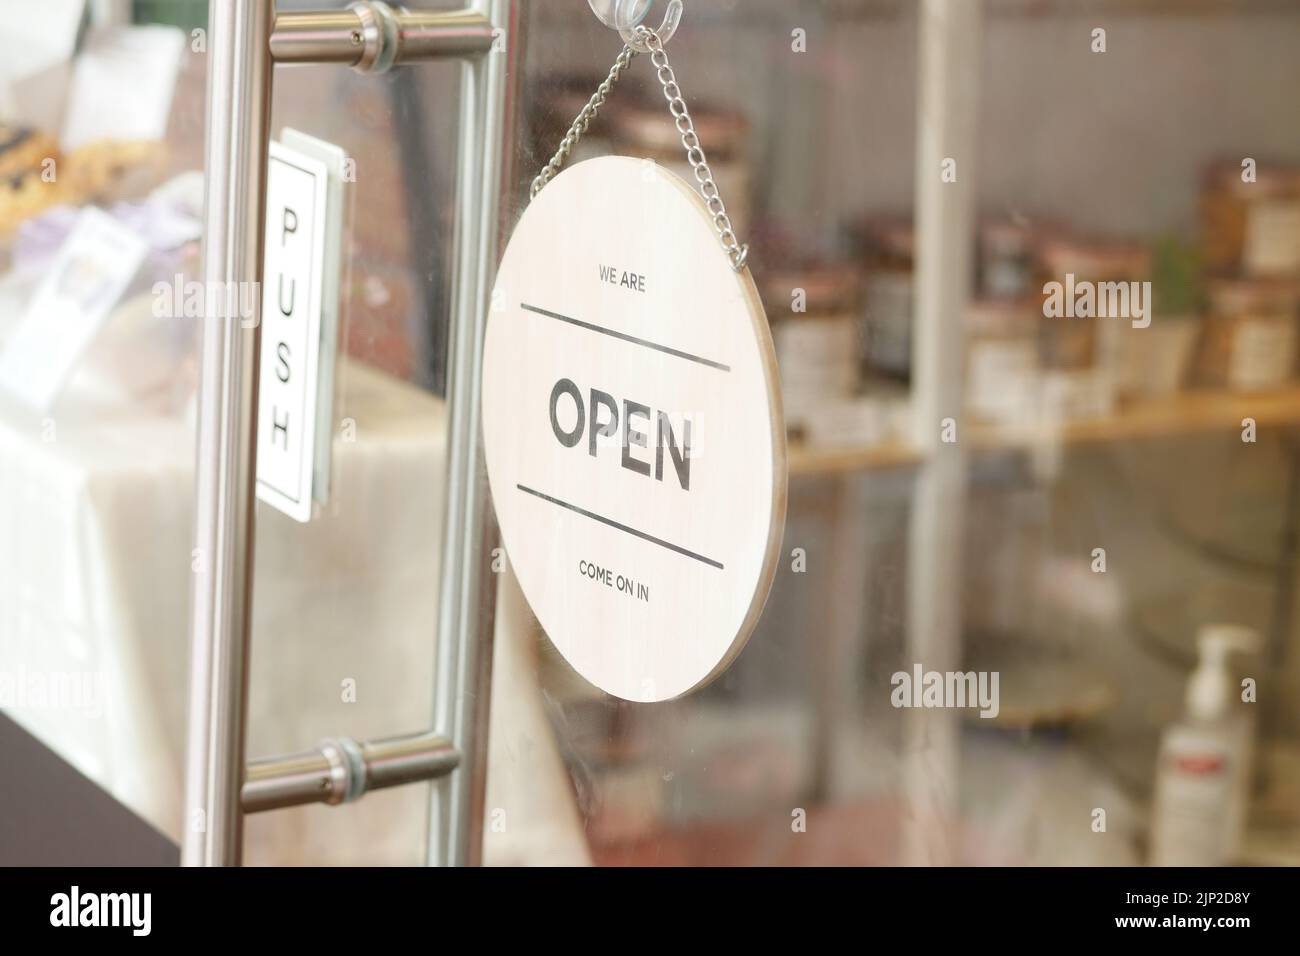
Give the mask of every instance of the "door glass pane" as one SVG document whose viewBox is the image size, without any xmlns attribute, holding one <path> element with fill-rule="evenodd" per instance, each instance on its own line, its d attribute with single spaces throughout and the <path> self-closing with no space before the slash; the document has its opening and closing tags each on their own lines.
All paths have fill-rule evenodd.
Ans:
<svg viewBox="0 0 1300 956">
<path fill-rule="evenodd" d="M 703 690 L 663 704 L 628 703 L 597 690 L 566 663 L 537 623 L 501 551 L 485 554 L 499 594 L 477 612 L 495 623 L 483 843 L 485 862 L 601 865 L 1290 863 L 1300 861 L 1300 670 L 1295 619 L 1300 205 L 1299 12 L 1288 4 L 895 0 L 690 0 L 667 50 L 772 324 L 789 439 L 789 510 L 777 576 L 758 629 L 735 663 Z M 207 44 L 205 0 L 49 0 L 0 28 L 0 764 L 0 862 L 44 860 L 27 824 L 74 806 L 107 838 L 93 862 L 172 861 L 183 827 L 192 539 Z M 367 76 L 339 66 L 277 66 L 270 125 L 336 143 L 349 157 L 340 255 L 338 355 L 327 423 L 329 494 L 304 524 L 257 503 L 248 757 L 298 752 L 327 737 L 378 738 L 431 728 L 448 455 L 446 408 L 462 65 L 440 61 Z M 623 42 L 580 0 L 522 4 L 524 46 L 502 219 L 506 238 L 527 207 L 529 186 L 608 71 Z M 247 863 L 414 864 L 425 861 L 429 786 L 372 792 L 354 805 L 265 812 L 245 821 Z M 651 64 L 634 58 L 567 162 L 607 154 L 646 157 L 693 180 Z M 51 790 L 16 788 L 44 760 Z M 285 0 L 280 11 L 346 4 Z"/>
<path fill-rule="evenodd" d="M 496 661 L 486 844 L 488 862 L 561 861 L 625 864 L 887 863 L 897 859 L 895 832 L 900 815 L 900 720 L 889 707 L 883 656 L 897 654 L 904 639 L 907 512 L 912 480 L 905 446 L 912 205 L 916 128 L 917 20 L 910 4 L 689 3 L 667 50 L 737 233 L 750 247 L 750 265 L 775 331 L 791 442 L 788 524 L 775 585 L 757 631 L 733 665 L 707 688 L 675 701 L 633 704 L 602 693 L 574 672 L 539 630 L 510 576 L 504 576 Z M 542 167 L 612 64 L 622 42 L 579 4 L 531 5 L 524 86 L 525 132 L 516 181 L 523 188 Z M 569 163 L 608 153 L 648 158 L 695 182 L 652 67 L 641 57 L 633 60 L 577 147 Z M 800 331 L 844 340 L 830 359 L 800 352 Z M 807 298 L 806 328 L 795 327 L 794 297 Z M 868 268 L 867 243 L 885 241 L 877 269 Z M 658 23 L 663 5 L 654 5 L 646 21 Z"/>
<path fill-rule="evenodd" d="M 1107 20 L 1086 7 L 1039 15 L 1016 4 L 989 16 L 983 41 L 976 277 L 966 315 L 966 413 L 979 450 L 971 459 L 966 498 L 963 659 L 1002 674 L 1002 733 L 963 734 L 960 769 L 964 824 L 1000 839 L 979 849 L 974 862 L 1203 865 L 1297 862 L 1296 657 L 1294 521 L 1295 345 L 1300 152 L 1296 106 L 1277 91 L 1296 67 L 1288 53 L 1300 36 L 1300 21 L 1290 5 L 1207 8 L 1180 4 Z"/>
<path fill-rule="evenodd" d="M 86 3 L 51 0 L 6 17 L 0 27 L 0 444 L 0 706 L 6 742 L 0 756 L 6 812 L 0 862 L 174 862 L 180 829 L 186 704 L 198 322 L 184 295 L 197 276 L 202 211 L 206 60 L 197 30 L 207 23 L 203 3 Z"/>
<path fill-rule="evenodd" d="M 1242 863 L 1297 860 L 1296 683 L 1294 450 L 1300 143 L 1291 89 L 1300 19 L 1289 5 L 1130 4 L 936 3 L 929 23 L 922 3 L 691 3 L 667 49 L 751 261 L 775 334 L 790 441 L 789 513 L 780 570 L 759 629 L 731 668 L 704 690 L 667 704 L 630 704 L 597 691 L 568 666 L 538 628 L 509 575 L 502 578 L 486 844 L 488 861 L 620 864 L 1049 864 Z M 548 159 L 618 52 L 619 40 L 578 3 L 530 6 L 519 192 Z M 645 157 L 686 170 L 653 70 L 638 58 L 613 90 L 570 161 L 607 152 Z M 1079 281 L 1097 295 L 1084 317 L 1053 311 L 1051 285 Z M 1185 700 L 1201 642 L 1210 686 L 1229 689 L 1223 705 Z M 1186 767 L 1223 766 L 1208 810 Z M 1208 666 L 1231 644 L 1225 667 Z"/>
<path fill-rule="evenodd" d="M 446 362 L 460 65 L 443 61 L 369 76 L 335 65 L 277 67 L 271 120 L 273 140 L 289 128 L 326 140 L 347 152 L 354 181 L 347 183 L 340 303 L 340 358 L 337 366 L 329 501 L 304 525 L 258 502 L 249 743 L 250 757 L 292 752 L 339 735 L 365 740 L 419 732 L 430 728 L 446 467 Z M 428 786 L 413 785 L 371 793 L 348 807 L 313 806 L 253 815 L 247 819 L 246 857 L 249 863 L 416 864 L 424 861 Z"/>
</svg>

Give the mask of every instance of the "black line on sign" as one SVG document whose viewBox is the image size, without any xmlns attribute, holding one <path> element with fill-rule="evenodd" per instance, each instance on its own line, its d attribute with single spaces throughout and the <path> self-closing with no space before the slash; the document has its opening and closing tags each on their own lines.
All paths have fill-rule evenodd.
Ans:
<svg viewBox="0 0 1300 956">
<path fill-rule="evenodd" d="M 521 484 L 517 484 L 517 488 L 521 491 L 639 538 L 721 570 L 725 567 L 718 562 L 689 550 L 605 517 L 594 513 Z"/>
<path fill-rule="evenodd" d="M 591 331 L 609 336 L 726 372 L 731 372 L 730 366 L 699 356 L 646 340 L 521 302 L 522 309 L 567 323 Z"/>
</svg>

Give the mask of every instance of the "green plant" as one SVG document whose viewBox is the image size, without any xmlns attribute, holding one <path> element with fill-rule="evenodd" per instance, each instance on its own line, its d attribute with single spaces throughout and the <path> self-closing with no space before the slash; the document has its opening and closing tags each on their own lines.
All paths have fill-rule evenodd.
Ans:
<svg viewBox="0 0 1300 956">
<path fill-rule="evenodd" d="M 1152 259 L 1152 292 L 1154 311 L 1162 317 L 1196 316 L 1201 312 L 1204 302 L 1204 287 L 1202 277 L 1202 262 L 1199 248 L 1193 243 L 1177 235 L 1167 235 L 1158 239 L 1154 245 Z"/>
</svg>

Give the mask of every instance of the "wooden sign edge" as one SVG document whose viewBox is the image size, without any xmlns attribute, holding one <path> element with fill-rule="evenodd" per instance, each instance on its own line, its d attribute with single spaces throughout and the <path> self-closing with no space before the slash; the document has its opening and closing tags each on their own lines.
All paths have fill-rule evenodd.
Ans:
<svg viewBox="0 0 1300 956">
<path fill-rule="evenodd" d="M 783 543 L 788 501 L 788 454 L 783 402 L 779 371 L 770 324 L 750 270 L 747 265 L 735 275 L 747 304 L 749 317 L 760 355 L 764 383 L 771 412 L 769 422 L 772 447 L 772 504 L 768 519 L 768 534 L 763 561 L 756 581 L 749 608 L 726 652 L 716 665 L 695 684 L 673 697 L 648 703 L 660 703 L 678 699 L 703 689 L 729 668 L 747 645 L 763 613 L 773 585 Z M 692 185 L 668 169 L 656 163 L 657 168 L 690 199 L 710 231 L 714 231 L 713 218 L 703 198 Z M 601 159 L 627 159 L 637 163 L 645 161 L 628 157 L 600 157 L 584 162 L 595 162 Z M 719 241 L 717 254 L 726 257 Z"/>
</svg>

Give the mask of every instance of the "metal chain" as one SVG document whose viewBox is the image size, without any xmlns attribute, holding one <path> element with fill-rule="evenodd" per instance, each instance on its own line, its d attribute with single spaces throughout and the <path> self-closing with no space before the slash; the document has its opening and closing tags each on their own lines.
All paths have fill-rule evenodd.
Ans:
<svg viewBox="0 0 1300 956">
<path fill-rule="evenodd" d="M 535 198 L 542 188 L 554 178 L 606 100 L 613 86 L 636 54 L 634 48 L 625 45 L 612 66 L 608 75 L 582 109 L 570 127 L 553 157 L 533 181 L 530 188 L 530 199 Z"/>
<path fill-rule="evenodd" d="M 638 26 L 635 34 L 647 48 L 683 146 L 721 244 L 735 271 L 744 269 L 748 254 L 748 244 L 741 244 L 735 233 L 698 136 L 658 33 L 650 27 Z M 535 198 L 542 188 L 554 178 L 607 98 L 610 91 L 637 52 L 628 44 L 619 55 L 607 76 L 573 122 L 553 157 L 531 184 L 530 198 Z"/>
<path fill-rule="evenodd" d="M 740 272 L 745 266 L 748 253 L 748 244 L 741 244 L 734 231 L 703 149 L 660 38 L 654 30 L 641 26 L 636 31 L 649 51 L 651 61 L 654 66 L 687 157 L 699 186 L 699 190 L 713 219 L 713 224 L 722 245 L 735 271 Z"/>
</svg>

